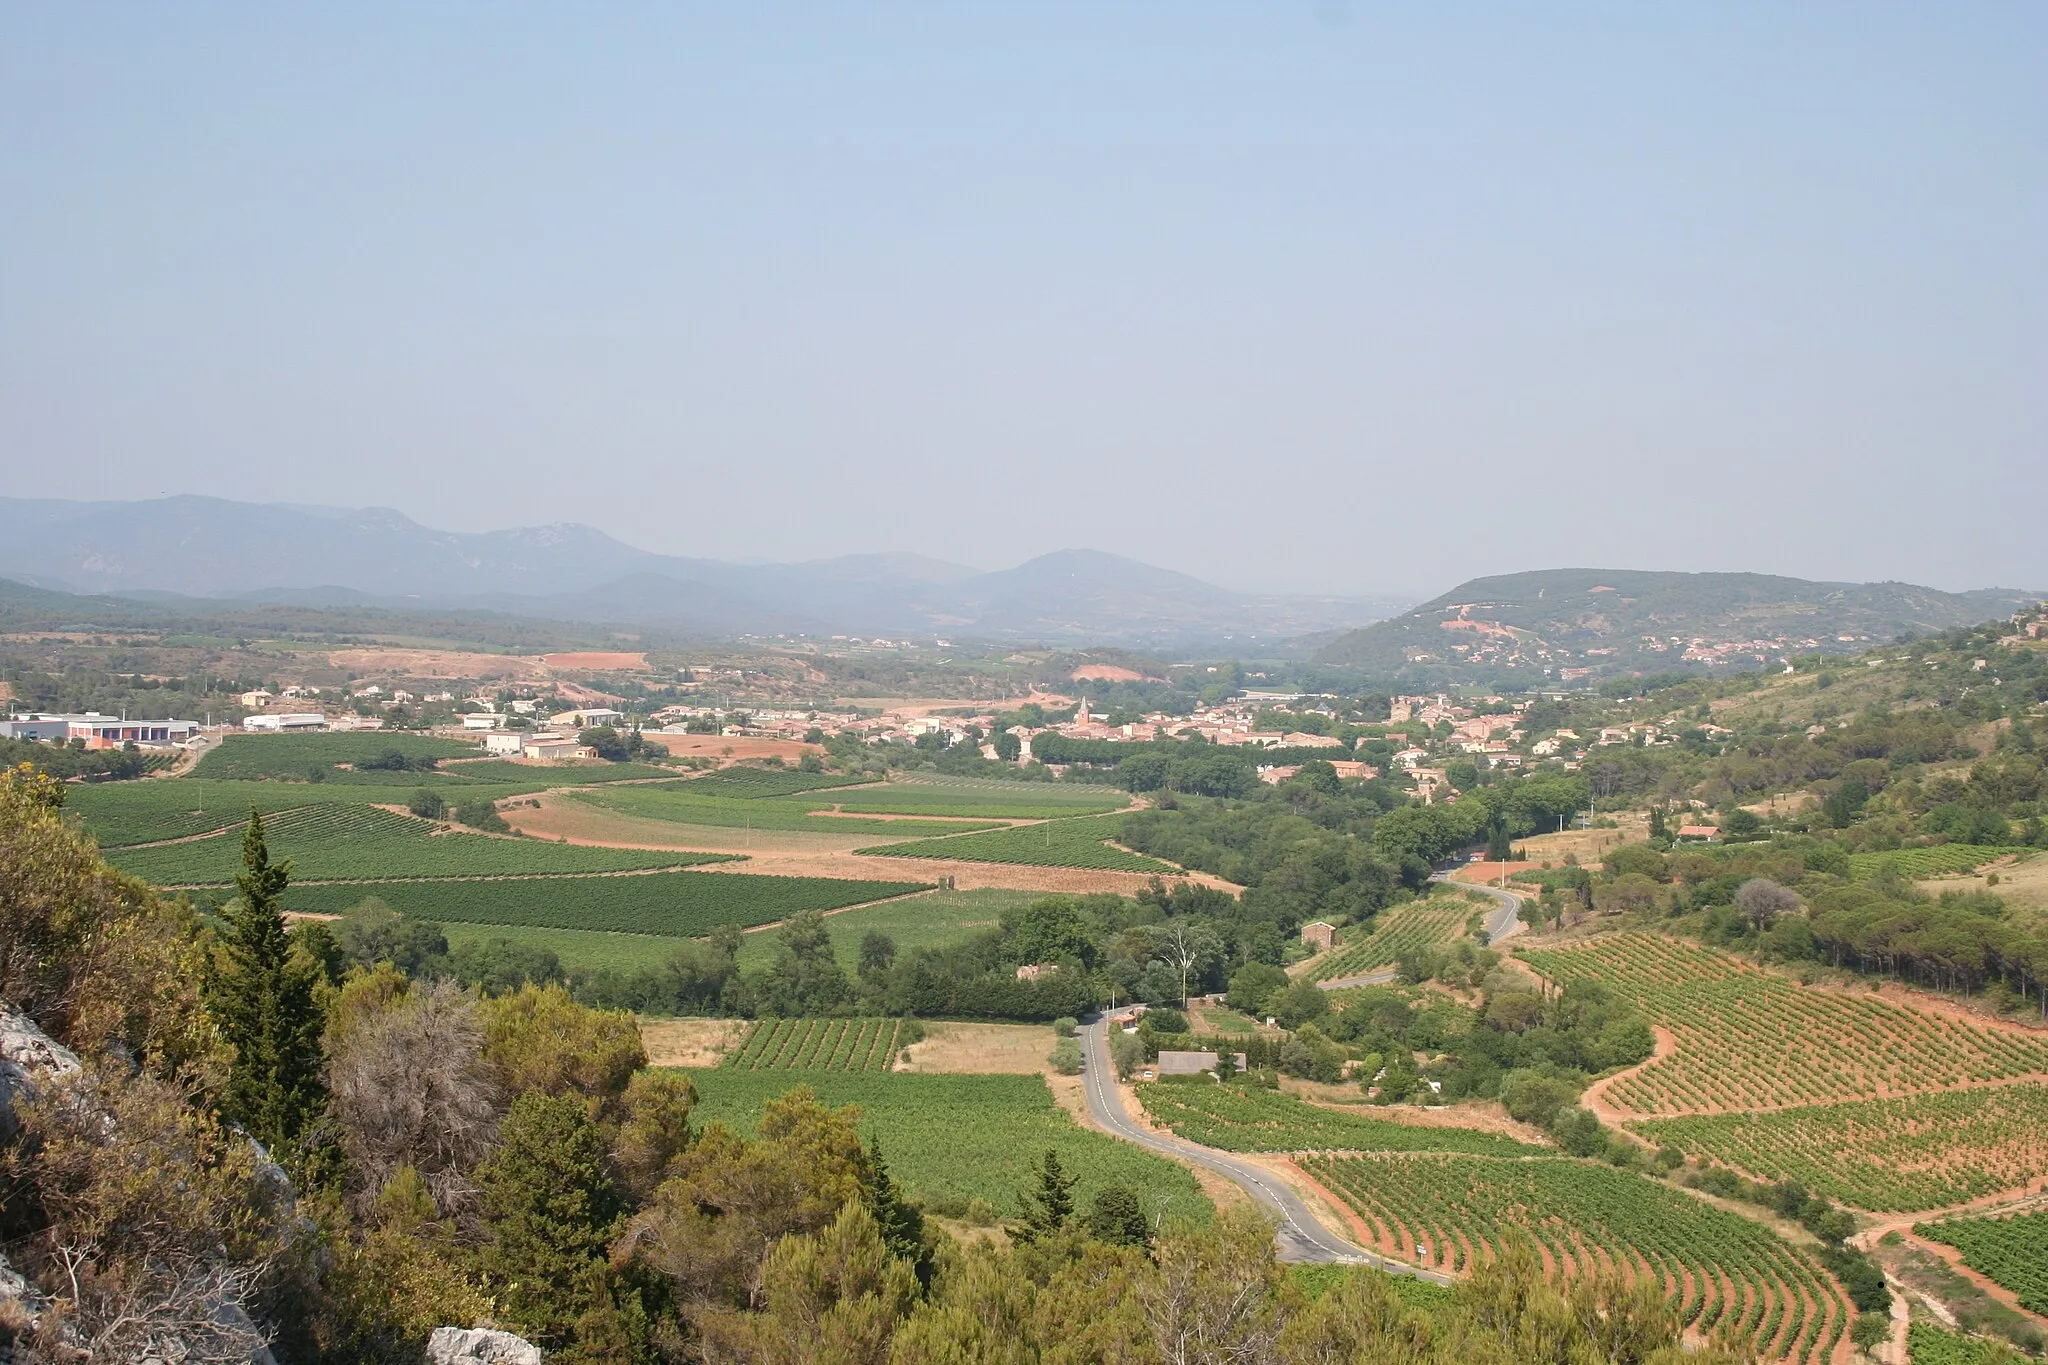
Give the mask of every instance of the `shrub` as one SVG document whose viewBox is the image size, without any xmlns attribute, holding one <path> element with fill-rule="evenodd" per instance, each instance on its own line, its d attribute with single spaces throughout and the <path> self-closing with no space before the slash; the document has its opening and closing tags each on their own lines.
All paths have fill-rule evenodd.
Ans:
<svg viewBox="0 0 2048 1365">
<path fill-rule="evenodd" d="M 1082 1054 L 1078 1041 L 1071 1037 L 1064 1037 L 1058 1041 L 1049 1057 L 1050 1064 L 1063 1075 L 1076 1075 L 1082 1071 Z"/>
</svg>

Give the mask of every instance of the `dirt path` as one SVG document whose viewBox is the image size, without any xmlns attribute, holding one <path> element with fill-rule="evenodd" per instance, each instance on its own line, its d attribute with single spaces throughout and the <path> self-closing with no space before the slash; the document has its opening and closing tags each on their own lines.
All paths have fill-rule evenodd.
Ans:
<svg viewBox="0 0 2048 1365">
<path fill-rule="evenodd" d="M 1634 1077 L 1647 1068 L 1676 1054 L 1678 1045 L 1675 1035 L 1661 1026 L 1651 1025 L 1654 1042 L 1652 1055 L 1644 1061 L 1596 1081 L 1580 1096 L 1579 1105 L 1596 1116 L 1604 1125 L 1626 1133 L 1622 1125 L 1626 1121 L 1648 1117 L 1631 1110 L 1621 1110 L 1607 1101 L 1606 1094 L 1610 1087 Z M 1633 1134 L 1627 1134 L 1630 1138 L 1647 1148 L 1652 1146 Z"/>
</svg>

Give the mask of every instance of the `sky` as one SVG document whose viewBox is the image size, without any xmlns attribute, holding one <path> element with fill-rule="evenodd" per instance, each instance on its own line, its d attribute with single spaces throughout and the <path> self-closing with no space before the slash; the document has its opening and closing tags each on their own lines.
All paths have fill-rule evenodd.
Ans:
<svg viewBox="0 0 2048 1365">
<path fill-rule="evenodd" d="M 759 561 L 905 549 L 992 569 L 1066 546 L 1108 549 L 1247 590 L 1430 596 L 1470 576 L 1569 564 L 2048 588 L 2048 7 L 2037 3 L 1200 4 L 1022 4 L 8 5 L 0 9 L 0 482 L 14 496 L 139 499 L 172 493 L 396 509 L 449 530 L 584 521 L 652 551 Z"/>
</svg>

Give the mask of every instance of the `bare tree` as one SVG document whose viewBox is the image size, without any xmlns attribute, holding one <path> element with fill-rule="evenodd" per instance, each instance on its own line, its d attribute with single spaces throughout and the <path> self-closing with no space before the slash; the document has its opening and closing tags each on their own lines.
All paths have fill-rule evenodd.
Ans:
<svg viewBox="0 0 2048 1365">
<path fill-rule="evenodd" d="M 1770 878 L 1756 877 L 1743 882 L 1734 894 L 1734 903 L 1739 912 L 1760 932 L 1769 928 L 1779 916 L 1799 908 L 1801 902 L 1797 894 Z"/>
<path fill-rule="evenodd" d="M 357 1013 L 334 1030 L 329 1057 L 330 1112 L 360 1200 L 374 1199 L 401 1165 L 418 1170 L 443 1213 L 463 1204 L 475 1193 L 468 1175 L 494 1140 L 498 1115 L 496 1081 L 482 1057 L 483 1030 L 474 1004 L 452 980 L 414 985 L 403 993 Z"/>
</svg>

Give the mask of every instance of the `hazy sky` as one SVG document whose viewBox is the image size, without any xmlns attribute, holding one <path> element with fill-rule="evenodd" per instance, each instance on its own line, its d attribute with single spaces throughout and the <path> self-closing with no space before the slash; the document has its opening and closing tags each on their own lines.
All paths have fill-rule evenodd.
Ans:
<svg viewBox="0 0 2048 1365">
<path fill-rule="evenodd" d="M 108 5 L 20 2 L 0 12 L 0 492 L 113 499 L 173 492 L 395 508 L 455 530 L 577 519 L 657 551 L 767 560 L 899 547 L 995 568 L 1065 545 L 1108 548 L 1245 588 L 1434 592 L 1475 573 L 1575 564 L 2048 587 L 2048 4 L 1288 4 L 570 5 Z"/>
</svg>

